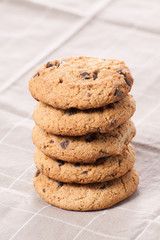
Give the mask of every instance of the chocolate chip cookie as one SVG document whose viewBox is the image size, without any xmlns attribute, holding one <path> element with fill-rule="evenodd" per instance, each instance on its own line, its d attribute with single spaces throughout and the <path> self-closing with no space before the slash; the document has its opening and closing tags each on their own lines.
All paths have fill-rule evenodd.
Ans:
<svg viewBox="0 0 160 240">
<path fill-rule="evenodd" d="M 97 108 L 102 107 L 119 100 L 123 98 L 131 89 L 133 82 L 133 78 L 128 68 L 123 61 L 109 59 L 105 59 L 90 57 L 82 57 L 77 57 L 63 58 L 59 60 L 51 61 L 41 67 L 34 73 L 29 82 L 29 88 L 32 95 L 35 99 L 50 105 L 55 108 L 66 109 L 75 108 L 82 109 Z"/>
<path fill-rule="evenodd" d="M 44 175 L 38 170 L 35 175 L 34 181 L 34 185 L 36 190 L 43 199 L 47 202 L 53 205 L 64 209 L 80 211 L 98 210 L 101 209 L 108 208 L 121 201 L 131 195 L 136 189 L 138 185 L 139 181 L 138 173 L 134 167 L 133 168 L 126 173 L 126 174 L 119 178 L 107 182 L 99 183 L 92 183 L 83 185 L 81 184 L 69 184 L 56 181 Z"/>
<path fill-rule="evenodd" d="M 84 136 L 74 137 L 64 137 L 50 134 L 45 131 L 41 129 L 36 125 L 33 129 L 32 136 L 33 142 L 39 150 L 43 152 L 46 155 L 54 158 L 59 159 L 66 161 L 74 162 L 93 163 L 99 158 L 107 156 L 117 155 L 121 154 L 135 135 L 136 132 L 134 124 L 131 119 L 127 121 L 127 122 L 121 125 L 117 128 L 108 133 L 100 134 L 102 133 L 90 133 Z"/>
<path fill-rule="evenodd" d="M 106 106 L 101 108 L 85 110 L 79 110 L 74 108 L 68 110 L 64 110 L 56 109 L 46 104 L 39 102 L 36 107 L 33 114 L 33 118 L 35 122 L 40 128 L 45 130 L 50 133 L 60 135 L 75 136 L 79 136 L 87 134 L 89 132 L 98 132 L 103 133 L 108 132 L 112 130 L 128 120 L 134 114 L 136 107 L 135 101 L 132 95 L 128 95 L 121 100 L 117 102 L 109 104 Z"/>
<path fill-rule="evenodd" d="M 128 170 L 132 168 L 135 161 L 135 152 L 132 146 L 130 144 L 124 151 L 121 155 L 114 156 L 110 157 L 106 157 L 99 159 L 93 164 L 71 163 L 67 162 L 57 159 L 50 158 L 43 154 L 40 150 L 36 149 L 34 156 L 34 160 L 37 167 L 43 174 L 55 180 L 63 182 L 72 183 L 78 183 L 83 184 L 95 182 L 102 182 L 111 180 L 119 177 L 125 174 Z"/>
</svg>

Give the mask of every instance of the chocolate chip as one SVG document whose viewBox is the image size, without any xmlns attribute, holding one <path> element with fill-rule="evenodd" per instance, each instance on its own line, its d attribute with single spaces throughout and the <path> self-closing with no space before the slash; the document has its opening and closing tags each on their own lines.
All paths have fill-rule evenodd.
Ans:
<svg viewBox="0 0 160 240">
<path fill-rule="evenodd" d="M 54 140 L 51 140 L 49 143 L 53 144 L 54 142 Z"/>
<path fill-rule="evenodd" d="M 75 163 L 74 166 L 76 167 L 78 167 L 82 164 L 78 163 Z"/>
<path fill-rule="evenodd" d="M 52 65 L 49 61 L 46 65 L 46 68 L 49 68 L 53 66 L 53 63 Z"/>
<path fill-rule="evenodd" d="M 99 188 L 101 189 L 105 189 L 107 187 L 107 183 L 105 183 Z"/>
<path fill-rule="evenodd" d="M 62 64 L 62 62 L 56 61 L 55 66 L 58 67 Z"/>
<path fill-rule="evenodd" d="M 38 177 L 40 174 L 40 170 L 38 168 L 35 174 L 35 177 Z"/>
<path fill-rule="evenodd" d="M 42 189 L 44 193 L 46 192 L 45 188 L 43 189 Z"/>
<path fill-rule="evenodd" d="M 131 80 L 130 80 L 126 78 L 124 78 L 124 79 L 128 86 L 131 86 Z"/>
<path fill-rule="evenodd" d="M 120 159 L 118 162 L 119 168 L 121 164 L 121 163 Z"/>
<path fill-rule="evenodd" d="M 121 89 L 119 89 L 117 88 L 114 94 L 114 96 L 121 98 L 122 97 L 122 93 Z"/>
<path fill-rule="evenodd" d="M 75 108 L 71 108 L 69 109 L 65 112 L 69 115 L 73 115 L 77 113 L 77 109 Z"/>
<path fill-rule="evenodd" d="M 41 76 L 40 75 L 38 71 L 33 77 L 33 78 L 37 76 Z"/>
<path fill-rule="evenodd" d="M 65 164 L 64 161 L 58 159 L 57 162 L 59 167 L 60 166 L 61 166 Z"/>
<path fill-rule="evenodd" d="M 123 73 L 123 69 L 119 69 L 117 72 L 121 75 L 124 75 L 125 77 L 125 73 Z"/>
<path fill-rule="evenodd" d="M 100 150 L 100 153 L 105 154 L 107 154 L 107 152 L 103 150 Z"/>
<path fill-rule="evenodd" d="M 56 180 L 58 187 L 61 187 L 65 184 L 63 182 L 57 181 Z"/>
<path fill-rule="evenodd" d="M 43 146 L 43 149 L 46 149 L 47 147 L 48 146 Z"/>
<path fill-rule="evenodd" d="M 87 142 L 91 142 L 96 139 L 97 135 L 96 133 L 88 133 L 86 138 L 85 141 Z"/>
<path fill-rule="evenodd" d="M 50 171 L 50 168 L 47 169 Z"/>
<path fill-rule="evenodd" d="M 61 142 L 60 144 L 63 149 L 66 149 L 69 144 L 69 142 L 67 141 L 63 141 L 65 142 Z"/>
<path fill-rule="evenodd" d="M 84 72 L 79 75 L 85 79 L 89 79 L 90 78 L 90 74 L 88 72 Z"/>
<path fill-rule="evenodd" d="M 124 78 L 124 79 L 128 86 L 131 86 L 131 80 L 130 80 L 126 78 Z M 125 73 L 123 73 L 123 69 L 119 69 L 117 72 L 121 75 L 125 76 Z"/>
<path fill-rule="evenodd" d="M 94 80 L 98 78 L 98 73 L 96 72 L 93 73 L 93 78 Z"/>
<path fill-rule="evenodd" d="M 61 77 L 59 80 L 59 83 L 63 83 L 63 79 Z"/>
<path fill-rule="evenodd" d="M 82 172 L 82 174 L 87 174 L 88 172 L 89 171 L 86 171 Z"/>
</svg>

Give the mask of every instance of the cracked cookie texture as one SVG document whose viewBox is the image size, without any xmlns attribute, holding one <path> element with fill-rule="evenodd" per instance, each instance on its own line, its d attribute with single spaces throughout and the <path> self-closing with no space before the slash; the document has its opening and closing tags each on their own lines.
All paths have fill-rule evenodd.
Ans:
<svg viewBox="0 0 160 240">
<path fill-rule="evenodd" d="M 112 103 L 121 99 L 130 91 L 134 81 L 132 76 L 128 68 L 123 61 L 116 60 L 110 59 L 104 59 L 92 57 L 87 57 L 82 56 L 78 57 L 63 58 L 58 60 L 56 60 L 47 63 L 42 66 L 34 73 L 29 82 L 29 88 L 32 95 L 35 99 L 42 102 L 52 106 L 55 108 L 66 109 L 75 108 L 82 109 L 97 108 L 105 106 L 110 103 Z"/>
<path fill-rule="evenodd" d="M 45 175 L 53 179 L 61 182 L 74 183 L 87 184 L 85 183 L 102 182 L 109 181 L 113 179 L 117 178 L 125 174 L 128 170 L 132 168 L 135 161 L 135 152 L 132 146 L 130 144 L 123 152 L 121 155 L 114 156 L 110 157 L 106 157 L 99 159 L 93 164 L 89 164 L 73 163 L 67 162 L 57 159 L 50 158 L 43 154 L 40 150 L 36 149 L 34 156 L 34 160 L 37 168 Z"/>
<path fill-rule="evenodd" d="M 54 158 L 72 162 L 76 162 L 91 163 L 95 162 L 98 158 L 102 158 L 102 157 L 122 154 L 123 151 L 127 146 L 135 135 L 136 132 L 134 124 L 131 119 L 127 121 L 127 122 L 121 125 L 117 128 L 108 133 L 101 134 L 99 133 L 91 133 L 87 135 L 78 137 L 64 137 L 50 134 L 45 131 L 41 129 L 36 125 L 34 127 L 32 132 L 32 136 L 33 142 L 39 150 L 43 152 L 46 155 Z"/>
<path fill-rule="evenodd" d="M 105 133 L 110 131 L 127 121 L 134 113 L 136 109 L 136 104 L 134 99 L 132 95 L 128 95 L 117 102 L 113 103 L 101 108 L 85 110 L 79 110 L 74 108 L 67 110 L 56 109 L 46 104 L 39 102 L 35 108 L 33 115 L 33 118 L 35 122 L 40 128 L 45 130 L 49 133 L 60 135 L 75 136 L 79 136 L 84 135 L 90 132 L 96 132 Z"/>
<path fill-rule="evenodd" d="M 126 174 L 119 178 L 109 181 L 101 183 L 92 183 L 83 185 L 74 183 L 70 184 L 56 181 L 44 175 L 38 170 L 37 171 L 34 178 L 34 186 L 39 195 L 48 203 L 61 208 L 71 210 L 82 211 L 86 211 L 103 209 L 108 208 L 123 200 L 133 194 L 137 187 L 139 180 L 138 173 L 134 167 L 129 170 Z"/>
</svg>

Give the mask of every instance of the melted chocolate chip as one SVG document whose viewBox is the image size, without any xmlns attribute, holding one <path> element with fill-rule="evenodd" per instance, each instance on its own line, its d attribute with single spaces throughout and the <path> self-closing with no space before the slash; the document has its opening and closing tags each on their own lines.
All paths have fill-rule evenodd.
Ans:
<svg viewBox="0 0 160 240">
<path fill-rule="evenodd" d="M 65 142 L 61 142 L 60 144 L 63 149 L 66 149 L 69 144 L 69 142 L 67 141 L 63 141 Z"/>
<path fill-rule="evenodd" d="M 121 75 L 124 75 L 125 77 L 125 73 L 123 73 L 123 69 L 119 69 L 117 72 Z"/>
<path fill-rule="evenodd" d="M 99 73 L 95 72 L 93 74 L 93 78 L 95 81 L 98 77 L 98 74 Z"/>
<path fill-rule="evenodd" d="M 40 174 L 40 170 L 38 169 L 35 174 L 35 177 L 38 177 Z"/>
<path fill-rule="evenodd" d="M 49 68 L 53 66 L 53 63 L 52 65 L 49 61 L 46 65 L 46 68 Z"/>
<path fill-rule="evenodd" d="M 124 79 L 128 86 L 131 86 L 131 80 L 128 79 L 124 77 Z M 119 69 L 117 72 L 121 75 L 125 76 L 125 72 L 124 74 L 123 69 Z"/>
<path fill-rule="evenodd" d="M 73 115 L 77 113 L 77 109 L 75 108 L 71 108 L 69 109 L 65 112 L 69 115 Z"/>
<path fill-rule="evenodd" d="M 58 186 L 59 187 L 61 187 L 65 184 L 62 182 L 56 181 Z"/>
<path fill-rule="evenodd" d="M 57 61 L 55 64 L 56 67 L 59 67 L 60 66 L 62 62 Z"/>
<path fill-rule="evenodd" d="M 63 79 L 61 78 L 60 78 L 58 83 L 63 83 Z"/>
<path fill-rule="evenodd" d="M 117 88 L 114 94 L 114 96 L 116 96 L 120 98 L 122 97 L 122 93 L 121 89 L 119 89 Z"/>
<path fill-rule="evenodd" d="M 85 141 L 87 142 L 91 142 L 96 139 L 97 135 L 96 133 L 88 133 L 86 138 Z"/>
<path fill-rule="evenodd" d="M 43 189 L 42 189 L 44 193 L 46 192 L 45 188 Z"/>
<path fill-rule="evenodd" d="M 89 171 L 85 171 L 81 173 L 84 175 L 88 173 L 88 172 Z"/>
<path fill-rule="evenodd" d="M 40 76 L 40 73 L 38 71 L 33 77 L 33 78 L 37 76 Z"/>
<path fill-rule="evenodd" d="M 131 80 L 130 80 L 126 78 L 124 78 L 124 79 L 128 86 L 131 86 Z"/>
<path fill-rule="evenodd" d="M 78 163 L 75 163 L 74 166 L 76 167 L 78 167 L 82 164 Z"/>
<path fill-rule="evenodd" d="M 65 162 L 61 160 L 57 160 L 58 166 L 61 166 L 65 164 Z"/>
<path fill-rule="evenodd" d="M 51 140 L 49 143 L 53 144 L 54 142 L 54 140 Z"/>
<path fill-rule="evenodd" d="M 90 78 L 90 74 L 88 72 L 84 72 L 80 74 L 81 77 L 85 79 L 89 79 Z"/>
</svg>

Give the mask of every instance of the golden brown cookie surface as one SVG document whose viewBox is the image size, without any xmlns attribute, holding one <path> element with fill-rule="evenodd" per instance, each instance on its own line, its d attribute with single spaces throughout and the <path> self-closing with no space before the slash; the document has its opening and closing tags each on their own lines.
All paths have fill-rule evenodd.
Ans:
<svg viewBox="0 0 160 240">
<path fill-rule="evenodd" d="M 55 160 L 57 159 L 50 158 L 43 154 L 40 150 L 36 149 L 34 156 L 34 160 L 37 167 L 43 174 L 55 180 L 63 182 L 72 183 L 78 183 L 83 184 L 95 182 L 102 182 L 111 180 L 119 177 L 123 175 L 130 169 L 131 169 L 135 161 L 135 152 L 132 146 L 130 144 L 123 153 L 119 155 L 112 157 L 105 157 L 98 160 L 93 164 L 89 164 L 71 163 L 60 160 Z"/>
<path fill-rule="evenodd" d="M 78 184 L 69 184 L 55 181 L 42 174 L 38 169 L 36 173 L 34 180 L 34 185 L 36 190 L 43 199 L 47 202 L 53 205 L 64 209 L 80 211 L 98 210 L 110 207 L 126 198 L 132 194 L 136 189 L 138 185 L 139 181 L 138 173 L 134 167 L 120 178 L 106 182 L 100 183 L 94 183 L 82 185 Z"/>
<path fill-rule="evenodd" d="M 108 104 L 119 100 L 123 98 L 131 89 L 133 82 L 133 78 L 128 68 L 123 61 L 109 59 L 105 59 L 90 57 L 71 57 L 69 58 L 65 58 L 49 62 L 38 69 L 33 75 L 29 82 L 29 88 L 32 95 L 35 99 L 50 105 L 56 108 L 65 109 L 74 108 L 83 109 L 96 108 L 104 106 Z"/>
<path fill-rule="evenodd" d="M 135 135 L 136 132 L 134 124 L 131 119 L 127 121 L 127 122 L 121 125 L 117 128 L 108 133 L 100 134 L 102 133 L 91 133 L 84 136 L 74 137 L 76 136 L 70 137 L 53 135 L 48 133 L 41 129 L 36 125 L 33 129 L 32 136 L 33 142 L 39 150 L 43 152 L 46 155 L 54 158 L 59 159 L 66 161 L 74 162 L 93 163 L 99 158 L 107 156 L 117 155 L 121 154 Z"/>
<path fill-rule="evenodd" d="M 125 122 L 130 118 L 131 118 L 135 111 L 136 107 L 135 101 L 132 95 L 128 95 L 119 101 L 108 105 L 102 108 L 85 110 L 84 111 L 76 109 L 62 110 L 54 108 L 46 104 L 39 102 L 36 107 L 33 114 L 33 118 L 36 124 L 41 128 L 52 134 L 72 136 L 79 136 L 84 135 L 90 132 L 99 132 L 103 133 L 108 132 L 112 130 Z"/>
</svg>

